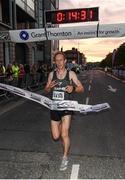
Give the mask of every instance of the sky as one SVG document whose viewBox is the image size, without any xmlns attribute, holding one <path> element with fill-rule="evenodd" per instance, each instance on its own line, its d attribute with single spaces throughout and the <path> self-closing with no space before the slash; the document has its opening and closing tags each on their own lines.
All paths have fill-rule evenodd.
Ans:
<svg viewBox="0 0 125 180">
<path fill-rule="evenodd" d="M 125 0 L 59 0 L 59 9 L 67 9 L 84 8 L 95 7 L 99 7 L 99 22 L 101 24 L 110 24 L 125 23 Z M 63 51 L 67 50 L 72 49 L 72 47 L 79 49 L 79 51 L 84 53 L 87 59 L 87 62 L 93 62 L 100 61 L 105 58 L 106 55 L 110 52 L 117 48 L 124 42 L 125 42 L 125 37 L 121 37 L 123 38 L 94 38 L 79 40 L 81 39 L 71 40 L 60 40 L 60 48 L 63 47 Z M 89 22 L 85 23 L 85 21 L 83 25 L 83 23 L 65 24 L 60 26 L 75 26 L 88 25 L 86 26 L 93 24 L 93 25 L 98 23 L 98 22 Z"/>
</svg>

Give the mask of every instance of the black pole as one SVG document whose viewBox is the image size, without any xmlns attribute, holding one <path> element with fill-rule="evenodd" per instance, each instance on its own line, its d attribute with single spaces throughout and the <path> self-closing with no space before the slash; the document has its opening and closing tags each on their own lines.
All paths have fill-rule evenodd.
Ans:
<svg viewBox="0 0 125 180">
<path fill-rule="evenodd" d="M 44 11 L 45 7 L 45 3 L 44 0 L 42 0 L 42 15 L 43 19 L 42 17 L 43 24 L 43 28 L 45 28 L 45 18 L 44 15 L 45 17 Z M 45 42 L 44 40 L 43 47 L 43 61 L 45 64 Z M 45 32 L 46 34 L 46 31 Z"/>
<path fill-rule="evenodd" d="M 99 22 L 97 25 L 97 38 L 99 34 Z"/>
<path fill-rule="evenodd" d="M 9 0 L 9 16 L 10 26 L 13 27 L 13 23 L 12 12 L 12 0 Z"/>
</svg>

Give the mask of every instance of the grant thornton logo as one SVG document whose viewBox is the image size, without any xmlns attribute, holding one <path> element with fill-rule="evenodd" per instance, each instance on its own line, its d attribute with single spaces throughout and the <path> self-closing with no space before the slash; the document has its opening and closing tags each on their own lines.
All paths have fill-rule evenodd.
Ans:
<svg viewBox="0 0 125 180">
<path fill-rule="evenodd" d="M 21 31 L 19 35 L 22 40 L 28 40 L 29 38 L 29 36 L 28 32 L 24 31 Z"/>
</svg>

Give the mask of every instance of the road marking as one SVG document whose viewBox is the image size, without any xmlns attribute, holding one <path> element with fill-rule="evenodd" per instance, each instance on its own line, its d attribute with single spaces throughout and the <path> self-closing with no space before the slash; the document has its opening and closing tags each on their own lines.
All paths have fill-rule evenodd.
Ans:
<svg viewBox="0 0 125 180">
<path fill-rule="evenodd" d="M 110 91 L 115 93 L 117 90 L 117 89 L 112 87 L 111 85 L 108 85 L 108 90 L 110 90 Z"/>
<path fill-rule="evenodd" d="M 91 86 L 90 84 L 88 90 L 90 91 L 91 90 Z"/>
<path fill-rule="evenodd" d="M 86 97 L 86 105 L 88 105 L 89 101 L 89 97 Z"/>
<path fill-rule="evenodd" d="M 6 105 L 6 108 L 3 108 L 0 113 L 0 116 L 5 113 L 12 110 L 13 109 L 23 104 L 26 100 L 22 99 L 20 100 L 16 101 L 18 102 L 13 102 L 10 106 L 10 103 L 7 107 Z"/>
<path fill-rule="evenodd" d="M 79 167 L 81 166 L 79 164 L 75 164 L 73 165 L 72 166 L 72 170 L 71 174 L 70 179 L 78 179 Z"/>
</svg>

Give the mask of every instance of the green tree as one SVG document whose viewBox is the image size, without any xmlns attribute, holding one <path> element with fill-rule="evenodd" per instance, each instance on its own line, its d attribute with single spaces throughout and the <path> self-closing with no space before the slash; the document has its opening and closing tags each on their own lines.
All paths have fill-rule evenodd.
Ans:
<svg viewBox="0 0 125 180">
<path fill-rule="evenodd" d="M 105 57 L 106 58 L 102 60 L 100 64 L 101 67 L 107 67 L 105 66 L 112 67 L 112 53 L 110 53 Z"/>
<path fill-rule="evenodd" d="M 121 44 L 117 50 L 115 58 L 115 63 L 113 63 L 117 66 L 121 65 L 125 66 L 125 43 L 122 44 L 122 46 Z"/>
</svg>

